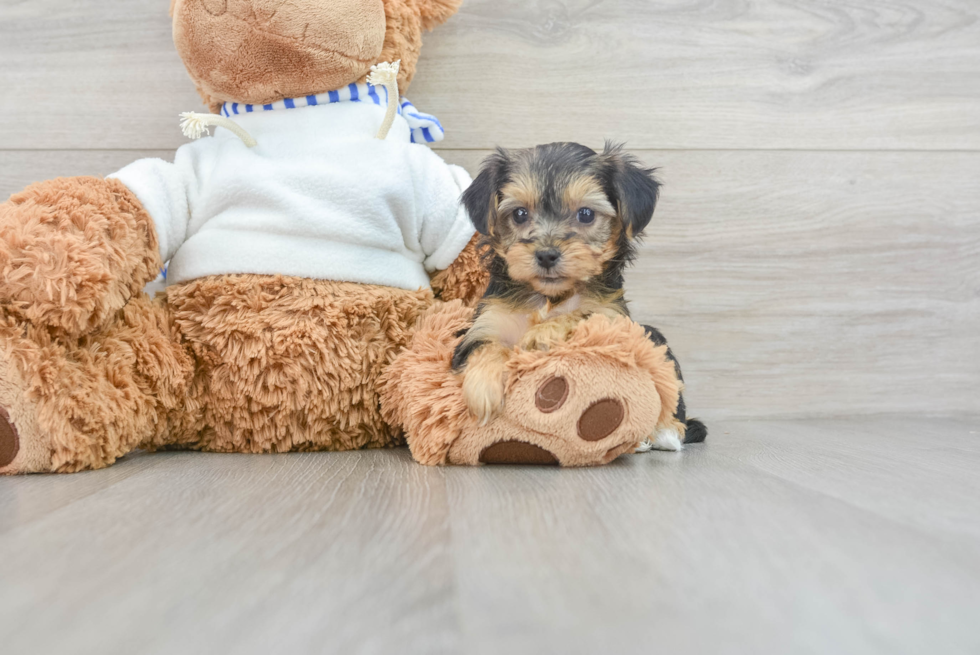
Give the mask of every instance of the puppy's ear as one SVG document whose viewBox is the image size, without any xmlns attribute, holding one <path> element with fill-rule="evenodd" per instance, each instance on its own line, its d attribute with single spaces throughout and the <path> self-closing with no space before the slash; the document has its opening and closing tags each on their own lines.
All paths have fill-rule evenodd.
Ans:
<svg viewBox="0 0 980 655">
<path fill-rule="evenodd" d="M 509 162 L 509 157 L 504 149 L 498 149 L 495 153 L 486 158 L 482 164 L 480 173 L 468 188 L 463 192 L 461 201 L 477 231 L 486 236 L 490 235 L 491 225 L 496 217 L 496 209 L 499 191 L 506 178 Z"/>
<path fill-rule="evenodd" d="M 463 0 L 415 0 L 419 10 L 423 28 L 428 31 L 444 23 L 453 15 L 457 12 Z"/>
<path fill-rule="evenodd" d="M 654 176 L 655 169 L 645 169 L 636 158 L 622 151 L 622 145 L 615 145 L 607 142 L 601 157 L 606 177 L 607 193 L 611 193 L 613 203 L 617 208 L 628 237 L 635 238 L 645 229 L 651 220 L 658 200 L 660 184 Z"/>
</svg>

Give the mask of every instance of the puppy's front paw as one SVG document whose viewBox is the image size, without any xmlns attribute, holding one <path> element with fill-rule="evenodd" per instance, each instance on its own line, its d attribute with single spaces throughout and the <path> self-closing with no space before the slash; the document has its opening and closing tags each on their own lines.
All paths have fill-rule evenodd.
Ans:
<svg viewBox="0 0 980 655">
<path fill-rule="evenodd" d="M 548 351 L 553 344 L 567 340 L 581 319 L 573 316 L 566 315 L 559 318 L 546 321 L 538 324 L 530 328 L 520 342 L 521 348 L 525 350 L 539 350 Z"/>
<path fill-rule="evenodd" d="M 489 344 L 482 347 L 472 354 L 465 370 L 462 387 L 464 399 L 481 426 L 488 424 L 503 408 L 506 377 L 506 367 L 509 351 L 498 344 Z"/>
<path fill-rule="evenodd" d="M 463 384 L 463 395 L 468 407 L 481 426 L 485 426 L 502 411 L 504 400 L 504 383 L 498 378 L 497 380 L 472 375 L 472 372 L 467 372 Z"/>
</svg>

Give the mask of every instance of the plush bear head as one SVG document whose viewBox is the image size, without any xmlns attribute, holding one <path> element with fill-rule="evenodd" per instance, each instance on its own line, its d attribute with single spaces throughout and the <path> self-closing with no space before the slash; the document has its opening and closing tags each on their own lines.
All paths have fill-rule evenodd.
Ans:
<svg viewBox="0 0 980 655">
<path fill-rule="evenodd" d="M 413 78 L 421 46 L 422 29 L 432 30 L 456 12 L 462 0 L 172 0 L 171 9 L 175 45 L 202 98 L 214 113 L 227 101 L 262 105 L 284 99 L 324 93 L 364 79 L 373 63 L 400 60 L 399 87 L 403 93 Z"/>
</svg>

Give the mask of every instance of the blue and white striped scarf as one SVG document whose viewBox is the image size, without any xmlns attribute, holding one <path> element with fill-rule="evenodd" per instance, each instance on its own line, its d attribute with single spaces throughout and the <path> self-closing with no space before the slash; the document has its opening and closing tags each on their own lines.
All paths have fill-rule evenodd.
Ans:
<svg viewBox="0 0 980 655">
<path fill-rule="evenodd" d="M 228 117 L 239 114 L 287 109 L 343 102 L 369 102 L 382 107 L 387 107 L 387 89 L 383 86 L 377 86 L 365 83 L 359 84 L 352 83 L 345 88 L 321 94 L 307 96 L 300 98 L 287 98 L 270 104 L 258 105 L 239 103 L 224 103 L 221 110 L 221 115 Z M 416 143 L 431 143 L 443 140 L 444 130 L 437 118 L 431 115 L 420 112 L 405 98 L 401 97 L 398 113 L 404 117 L 408 123 L 411 131 L 411 142 Z"/>
</svg>

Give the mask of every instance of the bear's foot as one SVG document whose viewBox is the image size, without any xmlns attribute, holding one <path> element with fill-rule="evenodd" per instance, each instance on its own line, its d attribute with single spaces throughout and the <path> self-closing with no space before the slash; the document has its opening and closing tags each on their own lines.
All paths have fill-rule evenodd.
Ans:
<svg viewBox="0 0 980 655">
<path fill-rule="evenodd" d="M 0 469 L 9 465 L 15 460 L 19 450 L 19 438 L 15 426 L 9 422 L 9 416 L 6 411 L 0 408 Z"/>
<path fill-rule="evenodd" d="M 606 464 L 622 454 L 636 450 L 639 441 L 637 429 L 647 421 L 656 419 L 656 414 L 648 416 L 647 408 L 631 411 L 626 408 L 634 404 L 633 394 L 618 392 L 578 382 L 571 371 L 538 371 L 527 377 L 536 378 L 534 386 L 522 384 L 533 380 L 523 380 L 509 390 L 509 403 L 501 416 L 486 426 L 466 426 L 448 452 L 448 462 L 456 464 L 559 464 L 563 466 L 585 466 Z M 643 380 L 632 381 L 640 385 Z"/>
<path fill-rule="evenodd" d="M 420 319 L 412 344 L 398 355 L 385 372 L 381 385 L 384 416 L 391 424 L 402 428 L 415 461 L 429 465 L 456 464 L 558 464 L 562 466 L 592 466 L 608 463 L 625 453 L 636 451 L 645 440 L 662 429 L 677 428 L 675 417 L 682 387 L 665 345 L 651 344 L 642 326 L 625 318 L 611 319 L 595 315 L 578 324 L 568 338 L 549 344 L 548 351 L 515 349 L 508 357 L 504 409 L 488 425 L 480 425 L 467 406 L 461 377 L 451 371 L 453 351 L 471 321 L 472 311 L 457 300 L 434 307 Z"/>
<path fill-rule="evenodd" d="M 26 399 L 25 388 L 22 378 L 4 355 L 0 353 L 0 475 L 7 474 L 46 472 L 52 469 L 50 441 L 36 423 L 37 408 Z"/>
<path fill-rule="evenodd" d="M 499 441 L 483 449 L 479 458 L 480 463 L 489 464 L 522 464 L 545 465 L 555 465 L 560 464 L 555 455 L 541 447 L 525 442 L 513 441 Z"/>
<path fill-rule="evenodd" d="M 18 320 L 0 308 L 0 461 L 0 474 L 51 472 L 72 472 L 106 467 L 144 442 L 168 433 L 168 415 L 179 412 L 193 363 L 183 347 L 164 307 L 142 296 L 133 299 L 100 331 L 75 339 Z"/>
<path fill-rule="evenodd" d="M 452 354 L 473 312 L 456 301 L 435 308 L 422 318 L 411 346 L 400 354 L 387 370 L 382 385 L 382 400 L 385 416 L 392 424 L 403 428 L 414 458 L 426 465 L 533 464 L 557 464 L 564 467 L 604 465 L 622 454 L 635 451 L 652 434 L 675 427 L 674 415 L 679 401 L 680 385 L 672 359 L 667 358 L 666 347 L 652 344 L 641 326 L 625 318 L 613 320 L 595 315 L 578 324 L 568 338 L 550 344 L 547 351 L 515 349 L 508 357 L 505 396 L 502 411 L 486 425 L 481 425 L 468 409 L 461 378 L 450 370 Z"/>
</svg>

